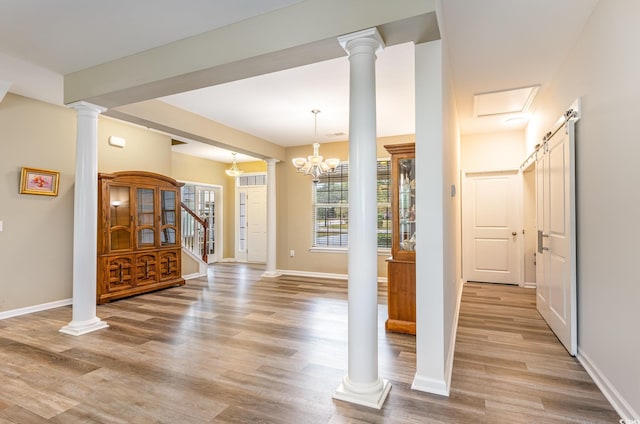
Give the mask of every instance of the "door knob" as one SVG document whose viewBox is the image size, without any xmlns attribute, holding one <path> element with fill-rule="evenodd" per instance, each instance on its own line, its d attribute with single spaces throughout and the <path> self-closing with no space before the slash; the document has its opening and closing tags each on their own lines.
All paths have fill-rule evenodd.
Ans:
<svg viewBox="0 0 640 424">
<path fill-rule="evenodd" d="M 518 233 L 514 231 L 513 233 L 512 231 L 512 236 L 516 236 L 517 234 Z"/>
</svg>

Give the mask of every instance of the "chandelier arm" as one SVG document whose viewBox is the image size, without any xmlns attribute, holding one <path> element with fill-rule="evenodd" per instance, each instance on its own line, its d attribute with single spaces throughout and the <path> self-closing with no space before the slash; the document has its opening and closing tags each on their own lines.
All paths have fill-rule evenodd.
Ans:
<svg viewBox="0 0 640 424">
<path fill-rule="evenodd" d="M 292 159 L 292 163 L 298 173 L 303 173 L 311 176 L 314 183 L 318 183 L 320 176 L 325 174 L 334 172 L 340 163 L 339 158 L 329 158 L 325 160 L 319 153 L 319 149 L 320 145 L 317 141 L 317 114 L 321 111 L 317 109 L 310 110 L 314 115 L 314 132 L 313 155 L 307 157 L 306 159 L 301 157 Z"/>
</svg>

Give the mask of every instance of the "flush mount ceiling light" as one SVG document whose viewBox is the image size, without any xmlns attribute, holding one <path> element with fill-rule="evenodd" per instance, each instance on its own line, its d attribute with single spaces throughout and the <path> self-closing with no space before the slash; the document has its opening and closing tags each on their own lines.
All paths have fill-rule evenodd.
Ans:
<svg viewBox="0 0 640 424">
<path fill-rule="evenodd" d="M 314 183 L 318 182 L 320 176 L 326 173 L 334 172 L 336 168 L 339 164 L 340 160 L 336 158 L 331 158 L 324 160 L 322 156 L 319 155 L 319 143 L 317 143 L 317 114 L 321 111 L 319 110 L 315 109 L 311 111 L 314 115 L 314 140 L 316 141 L 313 145 L 314 150 L 313 155 L 309 156 L 306 158 L 300 157 L 292 159 L 292 162 L 298 173 L 303 173 L 307 175 L 311 175 Z"/>
<path fill-rule="evenodd" d="M 513 113 L 522 113 L 526 112 L 533 101 L 538 90 L 539 86 L 531 86 L 522 88 L 484 93 L 474 95 L 474 117 L 483 117 Z"/>
<path fill-rule="evenodd" d="M 237 177 L 243 174 L 244 171 L 240 170 L 237 166 L 236 157 L 236 152 L 232 153 L 233 159 L 231 168 L 225 171 L 227 175 L 233 177 Z"/>
<path fill-rule="evenodd" d="M 507 118 L 503 121 L 505 125 L 512 126 L 518 126 L 524 124 L 528 121 L 528 117 L 523 115 L 516 115 Z"/>
</svg>

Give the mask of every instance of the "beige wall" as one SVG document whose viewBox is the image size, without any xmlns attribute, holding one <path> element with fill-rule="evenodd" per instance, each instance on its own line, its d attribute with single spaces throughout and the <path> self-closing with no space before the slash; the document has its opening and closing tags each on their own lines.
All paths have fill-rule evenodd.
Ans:
<svg viewBox="0 0 640 424">
<path fill-rule="evenodd" d="M 186 249 L 183 249 L 181 253 L 181 261 L 182 259 L 181 267 L 182 267 L 181 271 L 183 276 L 187 276 L 197 274 L 199 273 L 199 262 L 195 261 L 187 252 L 186 254 Z"/>
<path fill-rule="evenodd" d="M 262 172 L 266 173 L 267 169 L 266 161 L 258 160 L 260 161 L 246 162 L 238 163 L 238 168 L 246 173 L 251 173 Z M 226 164 L 226 169 L 230 168 L 232 164 Z"/>
<path fill-rule="evenodd" d="M 107 117 L 100 117 L 98 128 L 98 172 L 110 172 L 130 170 L 153 172 L 164 175 L 171 176 L 171 140 L 169 136 Z M 126 146 L 122 148 L 109 145 L 107 140 L 111 136 L 126 138 Z"/>
<path fill-rule="evenodd" d="M 640 285 L 637 273 L 640 205 L 638 184 L 640 180 L 638 129 L 638 100 L 640 96 L 640 57 L 637 53 L 640 36 L 640 1 L 608 0 L 598 2 L 577 43 L 570 50 L 552 82 L 542 94 L 527 132 L 529 146 L 534 146 L 578 96 L 582 97 L 582 118 L 577 125 L 576 152 L 577 265 L 578 285 L 578 356 L 596 368 L 610 388 L 626 401 L 626 406 L 618 402 L 629 414 L 626 418 L 640 418 L 640 362 L 638 356 L 640 341 L 637 328 Z"/>
<path fill-rule="evenodd" d="M 75 173 L 76 114 L 73 110 L 9 93 L 0 104 L 0 137 L 3 152 L 0 156 L 0 173 L 4 175 L 5 183 L 0 185 L 0 219 L 4 225 L 4 231 L 0 233 L 0 268 L 2 272 L 0 279 L 0 312 L 67 299 L 72 295 L 73 192 Z M 223 173 L 230 165 L 172 153 L 169 136 L 110 118 L 100 117 L 98 127 L 98 168 L 100 172 L 113 172 L 123 170 L 142 170 L 171 176 L 177 179 L 220 185 L 233 195 L 233 181 Z M 59 193 L 57 197 L 22 195 L 18 193 L 21 166 L 55 170 L 61 172 Z M 230 220 L 225 227 L 225 255 L 233 257 L 233 201 L 228 201 L 225 214 Z M 127 139 L 126 148 L 119 148 L 108 145 L 108 138 L 111 134 Z M 254 169 L 260 169 L 261 162 L 248 165 Z"/>
<path fill-rule="evenodd" d="M 286 148 L 287 160 L 276 165 L 277 178 L 277 226 L 278 230 L 277 247 L 277 268 L 281 270 L 288 270 L 337 274 L 347 274 L 347 254 L 343 253 L 311 252 L 312 242 L 312 182 L 309 176 L 298 174 L 291 163 L 291 158 L 310 155 L 313 149 L 311 145 Z M 320 154 L 327 158 L 336 157 L 344 161 L 348 161 L 348 141 L 321 144 Z M 390 156 L 383 146 L 387 144 L 394 144 L 411 142 L 415 140 L 413 135 L 379 138 L 377 144 L 377 158 L 386 158 Z M 384 260 L 390 254 L 380 254 L 378 258 L 378 275 L 386 278 L 386 264 Z M 295 250 L 295 257 L 289 257 L 290 250 Z"/>
<path fill-rule="evenodd" d="M 460 166 L 463 171 L 490 171 L 499 170 L 516 169 L 521 165 L 525 158 L 525 135 L 524 130 L 490 133 L 485 133 L 460 136 Z"/>
<path fill-rule="evenodd" d="M 225 174 L 225 170 L 229 168 L 229 164 L 209 160 L 179 153 L 172 153 L 171 156 L 172 177 L 180 181 L 186 181 L 190 182 L 221 186 L 223 193 L 223 258 L 229 258 L 234 256 L 234 227 L 235 223 L 233 205 L 234 207 L 234 180 Z"/>
<path fill-rule="evenodd" d="M 5 227 L 0 234 L 0 312 L 40 304 L 71 298 L 72 276 L 73 195 L 75 168 L 75 112 L 70 109 L 33 100 L 9 93 L 0 104 L 0 219 Z M 22 166 L 60 171 L 59 195 L 55 197 L 19 194 L 20 172 Z"/>
</svg>

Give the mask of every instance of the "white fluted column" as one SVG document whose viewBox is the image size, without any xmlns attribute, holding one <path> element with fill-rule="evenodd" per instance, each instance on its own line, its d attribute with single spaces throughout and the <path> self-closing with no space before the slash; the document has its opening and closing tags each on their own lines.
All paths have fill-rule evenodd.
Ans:
<svg viewBox="0 0 640 424">
<path fill-rule="evenodd" d="M 376 186 L 377 175 L 375 67 L 376 51 L 382 50 L 384 44 L 377 29 L 373 28 L 344 36 L 338 39 L 349 55 L 350 65 L 349 179 L 348 324 L 348 372 L 335 393 L 334 398 L 379 409 L 381 408 L 391 387 L 389 382 L 380 378 L 378 374 L 377 301 L 377 209 Z"/>
<path fill-rule="evenodd" d="M 277 159 L 270 158 L 270 159 L 265 160 L 267 164 L 267 246 L 266 269 L 262 276 L 262 277 L 273 278 L 282 275 L 276 271 L 277 248 L 276 227 L 276 167 Z"/>
<path fill-rule="evenodd" d="M 77 113 L 76 170 L 74 196 L 73 270 L 72 321 L 59 331 L 77 336 L 109 326 L 96 316 L 97 210 L 97 137 L 98 115 L 106 109 L 99 106 L 84 102 L 78 102 L 70 105 Z"/>
</svg>

